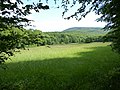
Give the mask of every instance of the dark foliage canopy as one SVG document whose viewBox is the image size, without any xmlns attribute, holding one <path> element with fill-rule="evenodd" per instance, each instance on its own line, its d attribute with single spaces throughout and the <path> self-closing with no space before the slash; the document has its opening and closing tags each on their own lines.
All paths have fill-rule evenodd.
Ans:
<svg viewBox="0 0 120 90">
<path fill-rule="evenodd" d="M 27 5 L 26 5 L 20 0 L 14 0 L 14 2 L 11 0 L 0 0 L 0 63 L 4 63 L 6 59 L 7 61 L 11 55 L 12 57 L 14 54 L 15 49 L 24 48 L 25 43 L 24 42 L 24 38 L 27 38 L 23 35 L 25 35 L 23 27 L 26 26 L 30 25 L 30 22 L 33 21 L 28 19 L 24 16 L 30 15 L 28 14 L 31 14 L 31 10 L 33 10 L 37 12 L 39 12 L 40 9 L 45 9 L 43 10 L 49 9 L 49 6 L 45 5 L 43 5 L 43 4 L 39 2 L 35 4 L 35 3 Z M 20 29 L 17 29 L 18 28 Z"/>
<path fill-rule="evenodd" d="M 10 0 L 0 0 L 0 29 L 2 30 L 9 27 L 20 27 L 28 25 L 30 25 L 30 21 L 32 21 L 24 17 L 26 16 L 30 14 L 31 14 L 31 10 L 36 10 L 34 11 L 39 12 L 40 9 L 45 9 L 43 10 L 48 9 L 50 8 L 46 5 L 44 7 L 42 3 L 39 3 L 41 2 L 35 4 L 34 2 L 32 5 L 28 4 L 30 5 L 25 5 L 21 0 L 17 0 L 14 2 L 13 2 Z"/>
</svg>

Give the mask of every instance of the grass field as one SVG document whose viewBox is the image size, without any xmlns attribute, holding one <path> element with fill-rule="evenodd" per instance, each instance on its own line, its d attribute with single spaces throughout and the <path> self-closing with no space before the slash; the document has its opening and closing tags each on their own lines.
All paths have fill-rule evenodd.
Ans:
<svg viewBox="0 0 120 90">
<path fill-rule="evenodd" d="M 111 43 L 92 43 L 88 44 L 79 44 L 59 45 L 54 45 L 49 48 L 45 46 L 29 48 L 29 50 L 22 50 L 20 53 L 16 53 L 15 57 L 12 57 L 6 64 L 8 68 L 4 70 L 0 68 L 0 90 L 113 90 L 117 90 L 117 86 L 116 89 L 113 89 L 115 85 L 111 86 L 110 79 L 111 81 L 110 75 L 112 75 L 115 73 L 113 72 L 116 68 L 120 67 L 120 55 L 117 54 L 113 52 L 112 51 L 109 45 Z"/>
</svg>

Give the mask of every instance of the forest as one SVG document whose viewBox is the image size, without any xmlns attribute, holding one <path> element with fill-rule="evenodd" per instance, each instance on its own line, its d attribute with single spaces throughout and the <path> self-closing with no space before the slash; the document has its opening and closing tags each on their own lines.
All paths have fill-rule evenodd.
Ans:
<svg viewBox="0 0 120 90">
<path fill-rule="evenodd" d="M 4 42 L 3 38 L 3 36 L 5 40 L 6 38 L 6 36 L 8 41 L 12 38 L 16 40 L 16 42 L 20 42 L 16 45 L 18 49 L 20 47 L 23 45 L 28 46 L 34 45 L 33 46 L 53 45 L 58 44 L 63 44 L 78 43 L 84 43 L 99 42 L 103 42 L 105 40 L 104 37 L 105 36 L 107 32 L 104 31 L 99 28 L 97 29 L 99 30 L 94 30 L 94 28 L 91 28 L 91 30 L 87 29 L 88 30 L 87 32 L 84 28 L 80 30 L 79 29 L 77 30 L 65 30 L 61 32 L 43 32 L 39 30 L 29 29 L 30 30 L 22 29 L 22 30 L 17 28 L 13 28 L 10 30 L 2 31 L 1 36 L 1 42 L 6 44 L 8 43 Z M 9 39 L 8 38 L 9 36 Z"/>
</svg>

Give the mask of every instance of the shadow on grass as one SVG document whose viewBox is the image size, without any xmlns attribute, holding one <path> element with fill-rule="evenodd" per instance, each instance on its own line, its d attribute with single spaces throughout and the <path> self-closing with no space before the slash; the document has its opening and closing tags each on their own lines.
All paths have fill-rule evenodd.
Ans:
<svg viewBox="0 0 120 90">
<path fill-rule="evenodd" d="M 15 63 L 11 63 L 7 64 L 8 68 L 7 70 L 0 70 L 0 90 L 103 90 L 103 89 L 103 88 L 107 88 L 103 85 L 107 85 L 109 84 L 105 82 L 109 82 L 104 78 L 107 78 L 107 74 L 112 70 L 120 65 L 120 57 L 116 54 L 111 52 L 108 47 L 99 47 L 95 48 L 90 48 L 94 51 L 76 53 L 76 57 L 61 58 L 47 59 L 42 61 L 38 60 L 31 61 L 27 61 Z M 108 89 L 104 89 L 105 90 L 109 90 Z"/>
</svg>

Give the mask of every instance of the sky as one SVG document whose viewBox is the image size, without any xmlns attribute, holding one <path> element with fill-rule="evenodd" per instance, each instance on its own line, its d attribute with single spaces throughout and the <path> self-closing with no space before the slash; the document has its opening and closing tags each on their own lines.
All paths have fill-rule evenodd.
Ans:
<svg viewBox="0 0 120 90">
<path fill-rule="evenodd" d="M 75 27 L 103 27 L 107 24 L 103 22 L 99 22 L 95 21 L 98 17 L 101 17 L 97 15 L 96 16 L 94 12 L 89 13 L 87 16 L 80 21 L 78 21 L 75 19 L 66 20 L 62 17 L 62 13 L 64 10 L 64 9 L 60 7 L 61 8 L 55 8 L 59 6 L 57 5 L 61 5 L 58 3 L 59 4 L 54 4 L 54 0 L 53 1 L 52 3 L 50 0 L 49 0 L 48 4 L 50 7 L 50 9 L 48 10 L 41 10 L 39 11 L 41 12 L 37 13 L 34 11 L 32 11 L 32 14 L 26 17 L 35 21 L 31 23 L 35 26 L 33 27 L 26 27 L 29 28 L 36 29 L 40 30 L 44 32 L 60 31 L 62 31 L 68 28 Z M 68 15 L 72 15 L 70 14 L 74 13 L 77 8 L 77 5 L 76 7 L 70 10 L 67 14 Z"/>
</svg>

